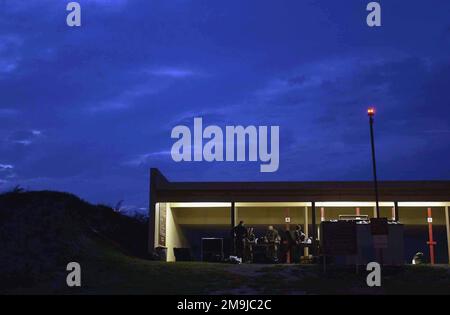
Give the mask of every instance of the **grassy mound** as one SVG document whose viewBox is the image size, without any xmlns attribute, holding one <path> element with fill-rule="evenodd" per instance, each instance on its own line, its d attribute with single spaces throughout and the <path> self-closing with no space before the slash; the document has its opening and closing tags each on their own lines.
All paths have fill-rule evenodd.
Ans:
<svg viewBox="0 0 450 315">
<path fill-rule="evenodd" d="M 64 271 L 68 262 L 82 260 L 87 253 L 93 253 L 103 251 L 101 247 L 92 245 L 93 241 L 100 240 L 119 251 L 134 256 L 144 256 L 146 252 L 147 223 L 123 215 L 106 206 L 92 205 L 71 194 L 47 191 L 37 192 L 13 192 L 0 195 L 0 236 L 2 247 L 0 251 L 0 289 L 28 286 L 34 286 L 43 281 L 47 281 L 59 271 Z"/>
</svg>

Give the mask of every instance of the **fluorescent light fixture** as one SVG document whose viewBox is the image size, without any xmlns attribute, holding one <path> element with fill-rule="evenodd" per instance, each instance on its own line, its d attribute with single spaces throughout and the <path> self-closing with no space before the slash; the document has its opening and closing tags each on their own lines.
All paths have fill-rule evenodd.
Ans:
<svg viewBox="0 0 450 315">
<path fill-rule="evenodd" d="M 450 202 L 400 202 L 398 203 L 399 207 L 441 207 L 450 206 Z"/>
<path fill-rule="evenodd" d="M 231 203 L 225 202 L 177 202 L 175 203 L 170 203 L 170 207 L 173 208 L 210 208 L 227 207 L 231 207 Z"/>
<path fill-rule="evenodd" d="M 236 204 L 235 202 L 235 207 L 287 207 L 311 207 L 311 202 L 237 202 Z"/>
<path fill-rule="evenodd" d="M 373 202 L 317 202 L 315 207 L 375 207 L 377 203 Z M 382 207 L 392 207 L 394 206 L 394 202 L 379 202 L 379 206 Z"/>
<path fill-rule="evenodd" d="M 311 202 L 235 202 L 235 208 L 250 207 L 310 207 L 312 206 Z M 220 208 L 231 207 L 231 202 L 175 202 L 170 204 L 170 208 Z M 361 201 L 362 202 L 354 201 L 345 202 L 341 201 L 335 202 L 316 202 L 316 208 L 325 207 L 375 207 L 377 203 L 373 202 Z M 450 206 L 450 202 L 398 202 L 398 207 L 441 207 Z M 379 207 L 394 207 L 394 202 L 380 202 Z"/>
</svg>

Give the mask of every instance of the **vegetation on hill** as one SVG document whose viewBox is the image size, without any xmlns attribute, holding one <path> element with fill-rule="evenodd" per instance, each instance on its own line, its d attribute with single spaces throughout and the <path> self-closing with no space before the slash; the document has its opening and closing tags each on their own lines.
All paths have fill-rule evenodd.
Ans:
<svg viewBox="0 0 450 315">
<path fill-rule="evenodd" d="M 71 194 L 51 191 L 37 191 L 27 192 L 17 189 L 11 192 L 0 195 L 0 220 L 1 224 L 0 233 L 1 244 L 0 257 L 0 288 L 10 288 L 16 286 L 32 286 L 37 282 L 52 276 L 55 271 L 64 271 L 68 262 L 81 260 L 88 251 L 95 252 L 91 245 L 93 240 L 101 240 L 125 254 L 140 257 L 146 257 L 147 223 L 141 220 L 123 215 L 106 206 L 100 205 L 92 205 Z"/>
</svg>

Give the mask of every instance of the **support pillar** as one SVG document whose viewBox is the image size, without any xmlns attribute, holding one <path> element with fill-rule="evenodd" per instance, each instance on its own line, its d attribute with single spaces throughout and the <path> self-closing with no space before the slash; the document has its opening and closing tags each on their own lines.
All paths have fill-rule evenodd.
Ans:
<svg viewBox="0 0 450 315">
<path fill-rule="evenodd" d="M 231 254 L 234 255 L 235 255 L 235 243 L 234 232 L 234 228 L 236 224 L 236 215 L 235 202 L 231 202 L 230 214 L 231 220 L 230 224 L 231 240 Z"/>
<path fill-rule="evenodd" d="M 320 210 L 320 222 L 324 222 L 325 220 L 325 211 L 324 207 L 321 207 Z M 319 229 L 318 234 L 318 240 L 320 241 L 321 234 Z M 321 224 L 319 228 L 320 230 L 321 228 Z"/>
<path fill-rule="evenodd" d="M 449 208 L 447 205 L 445 208 L 445 214 L 446 226 L 447 240 L 448 258 L 448 262 L 450 265 L 450 223 L 449 212 Z"/>
<path fill-rule="evenodd" d="M 312 252 L 311 250 L 312 255 L 316 255 L 316 235 L 317 231 L 316 224 L 316 211 L 315 202 L 313 202 L 311 203 L 312 207 L 312 245 Z"/>
<path fill-rule="evenodd" d="M 304 228 L 306 239 L 309 237 L 309 228 L 308 224 L 309 220 L 308 215 L 308 208 L 309 207 L 305 206 L 305 221 Z M 306 246 L 304 249 L 304 256 L 307 257 L 309 256 L 309 250 Z"/>
<path fill-rule="evenodd" d="M 286 232 L 287 230 L 289 234 L 290 232 L 290 209 L 288 208 L 286 208 L 285 213 L 285 224 Z M 289 264 L 291 263 L 291 250 L 288 250 L 286 254 L 286 263 Z M 284 240 L 285 244 L 288 248 L 289 242 L 288 244 L 288 240 Z M 288 217 L 289 219 L 289 220 L 287 219 Z"/>
<path fill-rule="evenodd" d="M 395 221 L 398 222 L 399 220 L 399 208 L 398 203 L 396 200 L 394 203 L 394 207 Z"/>
<path fill-rule="evenodd" d="M 148 237 L 148 253 L 152 253 L 155 249 L 155 244 L 157 239 L 155 235 L 157 230 L 156 223 L 157 223 L 156 204 L 153 200 L 150 201 L 149 210 L 149 216 Z"/>
<path fill-rule="evenodd" d="M 435 256 L 434 247 L 436 244 L 436 243 L 433 238 L 432 223 L 432 209 L 430 208 L 428 208 L 427 214 L 428 214 L 427 218 L 428 224 L 429 237 L 429 241 L 426 243 L 429 245 L 430 257 L 430 261 L 432 265 L 435 264 Z"/>
<path fill-rule="evenodd" d="M 377 212 L 377 208 L 375 205 L 373 208 L 373 216 L 374 218 L 378 218 Z"/>
<path fill-rule="evenodd" d="M 148 239 L 148 243 L 147 245 L 148 249 L 148 253 L 153 253 L 155 248 L 156 238 L 155 234 L 156 232 L 156 210 L 157 198 L 156 187 L 158 179 L 158 171 L 152 168 L 150 171 L 149 194 L 149 216 Z"/>
</svg>

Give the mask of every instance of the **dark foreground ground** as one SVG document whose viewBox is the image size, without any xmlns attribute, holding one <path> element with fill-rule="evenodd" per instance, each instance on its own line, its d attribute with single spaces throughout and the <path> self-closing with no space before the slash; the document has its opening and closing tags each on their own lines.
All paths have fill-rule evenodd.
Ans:
<svg viewBox="0 0 450 315">
<path fill-rule="evenodd" d="M 45 191 L 39 192 L 27 192 L 17 189 L 11 192 L 0 195 L 0 294 L 284 294 L 450 294 L 450 266 L 407 266 L 400 268 L 387 268 L 382 270 L 382 287 L 369 289 L 366 284 L 367 271 L 362 267 L 357 275 L 354 268 L 330 267 L 325 275 L 319 265 L 240 265 L 201 263 L 167 263 L 149 260 L 146 252 L 147 222 L 138 218 L 131 218 L 108 206 L 90 204 L 71 194 Z M 66 265 L 73 261 L 81 264 L 81 288 L 67 288 L 66 283 Z"/>
<path fill-rule="evenodd" d="M 354 268 L 344 268 L 330 267 L 327 273 L 323 273 L 321 266 L 311 265 L 236 265 L 193 262 L 189 263 L 168 263 L 132 258 L 101 244 L 102 252 L 88 253 L 89 260 L 80 262 L 82 269 L 82 287 L 74 289 L 65 287 L 66 271 L 62 269 L 60 275 L 49 279 L 42 278 L 31 287 L 19 287 L 1 292 L 8 294 L 240 294 L 405 294 L 450 294 L 450 266 L 407 266 L 400 268 L 386 268 L 382 274 L 382 286 L 378 288 L 369 288 L 366 284 L 366 271 L 362 268 L 357 275 Z M 93 244 L 93 249 L 98 249 L 100 244 Z"/>
</svg>

